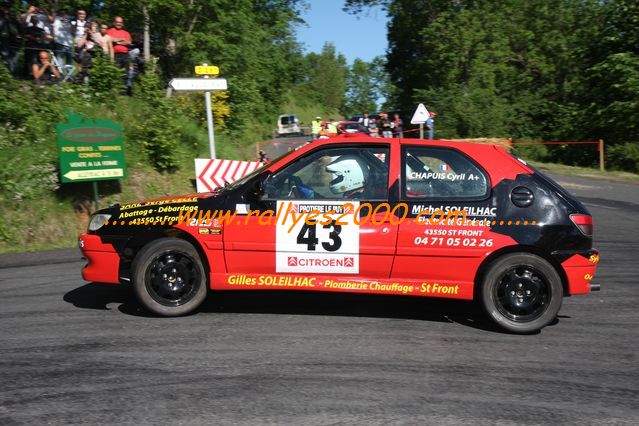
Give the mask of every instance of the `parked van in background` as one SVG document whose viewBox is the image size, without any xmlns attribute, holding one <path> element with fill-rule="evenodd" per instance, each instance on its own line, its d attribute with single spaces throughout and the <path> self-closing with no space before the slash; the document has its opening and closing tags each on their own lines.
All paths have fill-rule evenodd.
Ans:
<svg viewBox="0 0 639 426">
<path fill-rule="evenodd" d="M 287 114 L 278 116 L 277 127 L 277 136 L 298 135 L 302 135 L 303 133 L 301 128 L 299 119 L 296 115 L 292 114 Z"/>
</svg>

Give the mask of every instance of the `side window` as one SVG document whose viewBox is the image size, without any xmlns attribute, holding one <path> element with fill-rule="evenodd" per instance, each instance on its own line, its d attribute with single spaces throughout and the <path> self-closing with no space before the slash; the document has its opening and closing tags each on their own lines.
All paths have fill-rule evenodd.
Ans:
<svg viewBox="0 0 639 426">
<path fill-rule="evenodd" d="M 346 147 L 331 147 L 312 152 L 301 158 L 269 177 L 264 186 L 266 199 L 348 199 L 371 200 L 386 200 L 388 196 L 389 147 L 382 145 L 374 146 Z"/>
<path fill-rule="evenodd" d="M 478 199 L 486 197 L 489 191 L 489 183 L 486 174 L 471 160 L 464 155 L 453 149 L 415 146 L 407 146 L 402 150 L 404 172 L 403 181 L 403 198 L 408 199 Z"/>
</svg>

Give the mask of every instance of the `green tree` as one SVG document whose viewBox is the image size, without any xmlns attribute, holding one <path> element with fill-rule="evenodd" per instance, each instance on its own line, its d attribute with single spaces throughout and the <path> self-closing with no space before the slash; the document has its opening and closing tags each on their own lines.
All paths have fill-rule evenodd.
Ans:
<svg viewBox="0 0 639 426">
<path fill-rule="evenodd" d="M 345 94 L 347 90 L 347 81 L 348 69 L 345 57 L 341 54 L 337 53 L 333 44 L 327 42 L 323 47 L 321 53 L 309 53 L 306 57 L 306 67 L 308 71 L 307 87 L 309 91 L 320 103 L 328 108 L 341 111 L 344 109 L 345 101 Z"/>
<path fill-rule="evenodd" d="M 631 0 L 612 0 L 601 2 L 594 0 L 506 0 L 495 2 L 487 0 L 434 0 L 428 1 L 406 0 L 348 0 L 344 7 L 355 13 L 368 6 L 384 6 L 389 16 L 387 68 L 396 90 L 394 101 L 404 111 L 412 110 L 417 102 L 425 102 L 429 108 L 438 112 L 438 134 L 449 136 L 488 136 L 537 137 L 553 139 L 593 138 L 583 119 L 592 101 L 586 102 L 583 96 L 588 81 L 582 72 L 589 67 L 585 56 L 590 56 L 588 46 L 596 44 L 592 39 L 603 9 L 615 9 L 621 3 L 628 5 L 621 14 L 631 15 Z M 609 29 L 612 22 L 635 22 L 627 17 L 616 16 L 604 25 Z M 616 60 L 615 67 L 619 73 L 633 63 L 627 58 L 623 66 Z M 633 84 L 628 81 L 623 90 L 627 99 L 632 92 Z M 619 44 L 622 31 L 613 31 Z M 593 68 L 593 83 L 598 76 Z"/>
<path fill-rule="evenodd" d="M 602 138 L 613 144 L 628 141 L 639 142 L 639 3 L 631 0 L 609 0 L 602 2 L 597 2 L 592 6 L 595 11 L 586 31 L 581 31 L 582 48 L 576 52 L 583 65 L 579 80 L 572 87 L 572 99 L 580 108 L 576 121 L 583 132 L 583 136 L 592 139 Z"/>
<path fill-rule="evenodd" d="M 358 58 L 354 61 L 349 71 L 347 79 L 347 91 L 344 111 L 346 115 L 360 114 L 364 112 L 374 112 L 377 108 L 377 100 L 379 96 L 377 88 L 372 73 L 372 65 Z"/>
<path fill-rule="evenodd" d="M 371 62 L 366 62 L 360 59 L 355 59 L 349 70 L 347 78 L 347 88 L 346 99 L 344 111 L 344 115 L 351 115 L 377 111 L 380 109 L 393 109 L 393 99 L 395 92 L 394 87 L 390 81 L 390 77 L 386 71 L 386 62 L 384 57 L 379 56 L 374 58 Z M 378 105 L 382 101 L 384 105 Z"/>
</svg>

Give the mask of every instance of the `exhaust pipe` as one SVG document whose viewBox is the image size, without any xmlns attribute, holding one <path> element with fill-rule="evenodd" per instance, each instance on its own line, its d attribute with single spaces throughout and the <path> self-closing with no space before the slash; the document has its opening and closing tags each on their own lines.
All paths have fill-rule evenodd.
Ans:
<svg viewBox="0 0 639 426">
<path fill-rule="evenodd" d="M 589 284 L 590 290 L 591 292 L 596 291 L 600 291 L 600 284 Z"/>
</svg>

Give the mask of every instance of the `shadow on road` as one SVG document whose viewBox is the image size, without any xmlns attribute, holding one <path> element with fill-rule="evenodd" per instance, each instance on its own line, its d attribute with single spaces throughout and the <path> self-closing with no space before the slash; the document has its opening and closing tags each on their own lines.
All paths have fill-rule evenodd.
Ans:
<svg viewBox="0 0 639 426">
<path fill-rule="evenodd" d="M 318 293 L 287 291 L 218 291 L 211 293 L 199 309 L 199 313 L 214 313 L 308 315 L 405 319 L 435 322 L 455 323 L 478 329 L 505 334 L 489 320 L 478 305 L 472 302 L 452 300 L 409 297 L 336 293 Z M 77 288 L 65 294 L 63 300 L 77 307 L 87 309 L 109 310 L 108 304 L 119 303 L 118 310 L 127 315 L 147 317 L 155 316 L 143 308 L 136 299 L 130 287 L 119 285 L 96 283 L 90 283 Z M 550 325 L 557 324 L 557 320 Z"/>
</svg>

